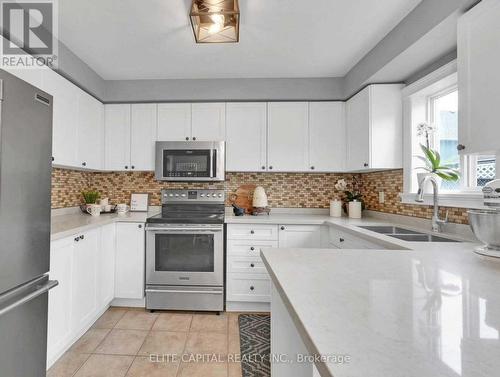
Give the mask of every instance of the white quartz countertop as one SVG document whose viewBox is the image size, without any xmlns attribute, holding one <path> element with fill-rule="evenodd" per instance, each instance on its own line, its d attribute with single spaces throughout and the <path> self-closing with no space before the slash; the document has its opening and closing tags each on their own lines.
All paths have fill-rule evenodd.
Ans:
<svg viewBox="0 0 500 377">
<path fill-rule="evenodd" d="M 51 218 L 51 241 L 61 239 L 93 228 L 98 227 L 115 222 L 145 222 L 148 217 L 153 216 L 159 213 L 159 209 L 154 208 L 146 212 L 129 212 L 123 215 L 113 214 L 102 214 L 99 216 L 94 217 L 80 212 L 80 210 L 70 213 L 54 215 Z"/>
<path fill-rule="evenodd" d="M 322 376 L 347 377 L 422 377 L 460 376 L 479 377 L 500 375 L 500 260 L 476 255 L 473 251 L 474 243 L 414 243 L 390 239 L 410 250 L 347 250 L 325 249 L 263 249 L 261 253 L 265 264 L 310 354 L 333 355 L 349 355 L 351 362 L 344 364 L 325 363 L 316 365 Z M 356 225 L 377 222 L 373 219 L 352 221 L 340 219 L 329 221 L 334 225 L 355 231 Z M 388 237 L 360 229 L 363 234 L 388 242 Z"/>
</svg>

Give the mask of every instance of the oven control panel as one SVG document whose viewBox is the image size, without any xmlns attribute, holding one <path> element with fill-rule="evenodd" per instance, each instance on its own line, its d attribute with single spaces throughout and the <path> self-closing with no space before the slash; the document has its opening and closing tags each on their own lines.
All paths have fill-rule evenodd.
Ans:
<svg viewBox="0 0 500 377">
<path fill-rule="evenodd" d="M 189 190 L 164 189 L 162 192 L 162 203 L 181 202 L 203 202 L 220 203 L 224 203 L 225 197 L 224 190 L 211 189 Z"/>
</svg>

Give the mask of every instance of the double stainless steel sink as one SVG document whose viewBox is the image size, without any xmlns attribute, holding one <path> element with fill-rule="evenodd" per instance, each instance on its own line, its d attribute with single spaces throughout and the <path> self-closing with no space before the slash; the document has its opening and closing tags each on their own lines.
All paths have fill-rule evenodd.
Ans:
<svg viewBox="0 0 500 377">
<path fill-rule="evenodd" d="M 461 242 L 456 240 L 445 237 L 420 232 L 406 229 L 401 227 L 393 226 L 387 225 L 389 226 L 358 226 L 360 228 L 368 230 L 402 240 L 406 241 L 415 242 Z"/>
</svg>

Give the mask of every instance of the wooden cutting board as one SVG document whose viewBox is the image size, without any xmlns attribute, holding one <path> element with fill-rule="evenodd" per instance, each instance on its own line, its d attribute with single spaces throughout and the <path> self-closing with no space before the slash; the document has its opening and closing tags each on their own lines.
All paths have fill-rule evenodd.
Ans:
<svg viewBox="0 0 500 377">
<path fill-rule="evenodd" d="M 252 184 L 243 185 L 239 186 L 237 190 L 229 194 L 230 203 L 245 209 L 245 213 L 250 214 L 252 213 L 253 203 L 253 195 L 256 185 Z"/>
</svg>

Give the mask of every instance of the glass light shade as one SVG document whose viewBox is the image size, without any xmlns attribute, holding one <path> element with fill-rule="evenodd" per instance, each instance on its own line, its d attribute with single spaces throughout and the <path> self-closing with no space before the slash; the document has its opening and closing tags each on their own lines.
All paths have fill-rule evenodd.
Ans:
<svg viewBox="0 0 500 377">
<path fill-rule="evenodd" d="M 239 22 L 240 16 L 238 0 L 193 0 L 190 14 L 191 22 L 196 42 L 199 43 L 235 43 L 239 41 Z"/>
</svg>

